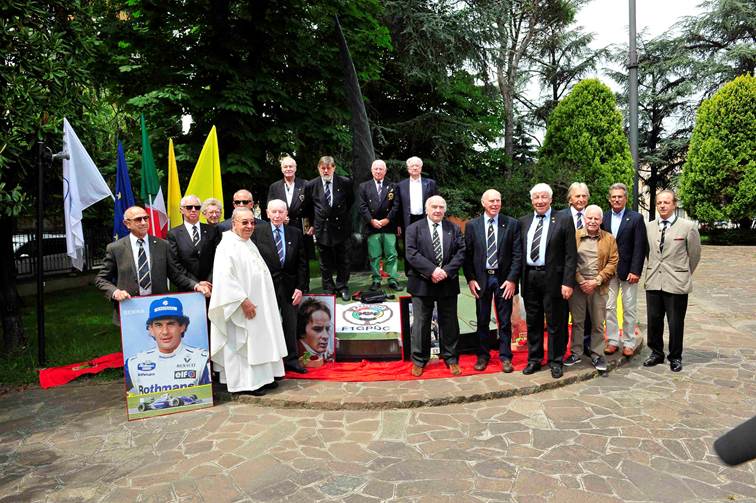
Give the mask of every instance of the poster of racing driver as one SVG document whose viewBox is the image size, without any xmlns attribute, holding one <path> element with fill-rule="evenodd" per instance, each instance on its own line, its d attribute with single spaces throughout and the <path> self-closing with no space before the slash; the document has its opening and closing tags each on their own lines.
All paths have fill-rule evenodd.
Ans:
<svg viewBox="0 0 756 503">
<path fill-rule="evenodd" d="M 121 320 L 124 361 L 124 370 L 130 420 L 133 414 L 151 410 L 153 415 L 175 411 L 185 405 L 200 406 L 212 405 L 212 396 L 204 296 L 195 293 L 140 297 L 121 302 Z M 158 409 L 154 404 L 166 404 Z M 158 395 L 164 399 L 156 402 Z M 166 391 L 171 395 L 166 399 Z M 142 397 L 135 402 L 134 397 Z"/>
</svg>

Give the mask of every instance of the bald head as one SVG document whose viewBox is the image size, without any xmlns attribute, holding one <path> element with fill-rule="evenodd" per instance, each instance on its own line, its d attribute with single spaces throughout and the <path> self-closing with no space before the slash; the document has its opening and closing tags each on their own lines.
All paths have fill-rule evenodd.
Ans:
<svg viewBox="0 0 756 503">
<path fill-rule="evenodd" d="M 233 198 L 233 204 L 234 208 L 246 207 L 251 209 L 254 205 L 254 201 L 251 192 L 245 189 L 241 189 L 234 193 Z"/>
<path fill-rule="evenodd" d="M 487 189 L 483 194 L 481 199 L 481 203 L 484 209 L 485 213 L 488 218 L 492 218 L 496 217 L 499 213 L 501 208 L 501 195 L 497 190 L 493 189 Z"/>
<path fill-rule="evenodd" d="M 266 211 L 269 220 L 273 225 L 278 226 L 285 224 L 288 216 L 287 204 L 282 200 L 278 199 L 274 199 L 268 202 Z"/>
</svg>

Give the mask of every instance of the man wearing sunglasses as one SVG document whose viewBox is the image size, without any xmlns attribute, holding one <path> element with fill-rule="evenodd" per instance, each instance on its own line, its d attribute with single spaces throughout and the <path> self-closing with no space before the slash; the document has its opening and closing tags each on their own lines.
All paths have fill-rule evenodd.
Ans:
<svg viewBox="0 0 756 503">
<path fill-rule="evenodd" d="M 168 279 L 180 291 L 197 291 L 209 298 L 212 286 L 206 281 L 197 281 L 191 278 L 181 264 L 172 259 L 168 243 L 164 240 L 147 234 L 150 219 L 143 207 L 131 206 L 124 214 L 124 223 L 129 230 L 130 234 L 108 245 L 102 267 L 95 280 L 95 286 L 105 293 L 106 298 L 114 302 L 114 324 L 120 325 L 118 306 L 120 301 L 136 296 L 168 293 Z"/>
<path fill-rule="evenodd" d="M 241 189 L 234 193 L 233 200 L 233 209 L 246 207 L 253 211 L 254 211 L 254 200 L 251 192 L 245 189 Z M 232 230 L 233 220 L 231 217 L 218 224 L 218 228 L 221 233 Z M 256 217 L 255 218 L 255 224 L 257 226 L 262 224 L 262 220 Z M 254 242 L 255 238 L 253 233 L 252 241 Z"/>
<path fill-rule="evenodd" d="M 190 278 L 196 281 L 212 281 L 212 273 L 215 250 L 221 238 L 221 234 L 215 226 L 199 222 L 201 206 L 201 200 L 195 195 L 186 195 L 181 199 L 180 208 L 184 220 L 183 224 L 173 228 L 168 232 L 167 239 L 170 246 L 171 257 L 185 268 Z"/>
</svg>

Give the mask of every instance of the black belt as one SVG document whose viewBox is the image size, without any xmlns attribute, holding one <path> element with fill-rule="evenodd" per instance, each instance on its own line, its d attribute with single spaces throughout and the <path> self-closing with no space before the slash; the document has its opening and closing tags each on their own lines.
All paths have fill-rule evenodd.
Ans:
<svg viewBox="0 0 756 503">
<path fill-rule="evenodd" d="M 498 270 L 496 269 L 487 269 L 486 272 L 489 275 L 494 276 L 492 275 L 497 275 Z"/>
<path fill-rule="evenodd" d="M 540 271 L 546 271 L 546 267 L 544 266 L 532 266 L 528 265 L 527 268 L 527 270 Z"/>
</svg>

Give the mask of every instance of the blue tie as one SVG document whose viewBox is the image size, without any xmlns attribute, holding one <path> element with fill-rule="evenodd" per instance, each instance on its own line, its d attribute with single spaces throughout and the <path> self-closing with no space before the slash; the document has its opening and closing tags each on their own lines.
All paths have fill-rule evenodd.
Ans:
<svg viewBox="0 0 756 503">
<path fill-rule="evenodd" d="M 284 251 L 283 247 L 281 231 L 280 227 L 276 227 L 275 231 L 275 243 L 280 263 L 283 266 L 285 259 Z"/>
</svg>

